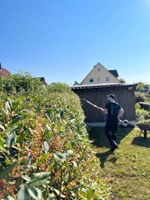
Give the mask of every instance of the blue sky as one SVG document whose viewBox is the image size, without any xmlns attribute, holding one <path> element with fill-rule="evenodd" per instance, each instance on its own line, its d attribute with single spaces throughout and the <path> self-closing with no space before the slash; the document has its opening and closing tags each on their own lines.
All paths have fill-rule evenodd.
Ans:
<svg viewBox="0 0 150 200">
<path fill-rule="evenodd" d="M 72 85 L 75 80 L 81 82 L 82 80 L 93 67 L 98 62 L 102 63 L 107 69 L 117 69 L 120 76 L 128 83 L 143 81 L 150 84 L 150 0 L 12 0 L 0 0 L 0 60 L 1 64 L 13 73 L 21 71 L 30 73 L 34 76 L 44 76 L 47 82 L 64 82 Z"/>
</svg>

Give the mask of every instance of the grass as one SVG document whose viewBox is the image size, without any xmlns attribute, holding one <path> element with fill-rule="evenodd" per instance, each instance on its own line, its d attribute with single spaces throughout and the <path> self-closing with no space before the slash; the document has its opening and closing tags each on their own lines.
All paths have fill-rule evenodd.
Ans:
<svg viewBox="0 0 150 200">
<path fill-rule="evenodd" d="M 139 129 L 135 128 L 133 129 L 129 128 L 125 128 L 119 129 L 118 133 L 118 137 L 119 147 L 114 153 L 110 152 L 110 147 L 106 137 L 104 133 L 104 128 L 91 128 L 89 131 L 89 137 L 93 142 L 94 148 L 96 152 L 96 156 L 99 158 L 100 164 L 100 168 L 102 172 L 102 176 L 107 177 L 109 184 L 111 188 L 111 200 L 126 200 L 130 199 L 135 200 L 145 200 L 150 199 L 150 134 L 148 134 L 148 138 L 146 139 L 143 138 L 143 135 L 141 135 Z"/>
</svg>

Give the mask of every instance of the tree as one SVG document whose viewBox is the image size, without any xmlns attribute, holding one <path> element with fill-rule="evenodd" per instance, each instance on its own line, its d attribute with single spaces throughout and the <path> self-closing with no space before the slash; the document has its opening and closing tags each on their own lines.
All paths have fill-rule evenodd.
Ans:
<svg viewBox="0 0 150 200">
<path fill-rule="evenodd" d="M 126 83 L 124 79 L 122 78 L 119 79 L 120 83 Z"/>
</svg>

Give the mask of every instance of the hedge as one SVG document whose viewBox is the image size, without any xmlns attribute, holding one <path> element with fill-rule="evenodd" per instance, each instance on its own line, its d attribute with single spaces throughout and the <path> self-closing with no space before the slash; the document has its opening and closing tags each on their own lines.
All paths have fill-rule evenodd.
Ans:
<svg viewBox="0 0 150 200">
<path fill-rule="evenodd" d="M 87 199 L 109 199 L 109 189 L 106 179 L 101 177 L 99 166 L 99 162 L 94 153 L 88 137 L 86 126 L 84 122 L 84 115 L 80 105 L 79 99 L 70 89 L 66 84 L 58 83 L 54 83 L 50 85 L 45 85 L 39 79 L 34 79 L 27 74 L 23 75 L 15 75 L 0 80 L 1 87 L 0 98 L 0 155 L 1 159 L 0 170 L 0 199 L 16 199 L 20 200 L 27 199 L 45 199 L 49 200 L 62 199 L 70 200 Z"/>
</svg>

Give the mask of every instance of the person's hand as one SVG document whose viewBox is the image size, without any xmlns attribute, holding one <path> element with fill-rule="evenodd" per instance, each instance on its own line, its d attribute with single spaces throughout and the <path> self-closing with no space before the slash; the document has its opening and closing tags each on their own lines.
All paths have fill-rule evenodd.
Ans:
<svg viewBox="0 0 150 200">
<path fill-rule="evenodd" d="M 105 110 L 103 108 L 99 107 L 99 110 L 103 112 Z"/>
</svg>

